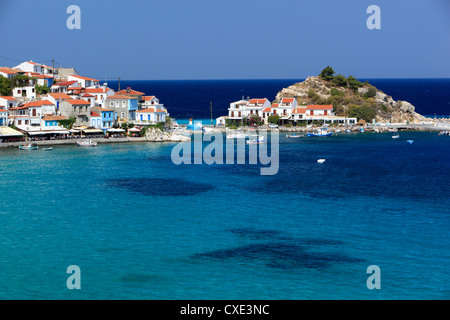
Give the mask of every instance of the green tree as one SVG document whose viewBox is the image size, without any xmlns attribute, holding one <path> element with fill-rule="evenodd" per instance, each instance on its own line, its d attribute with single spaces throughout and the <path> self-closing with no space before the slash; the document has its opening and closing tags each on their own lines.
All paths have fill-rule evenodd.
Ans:
<svg viewBox="0 0 450 320">
<path fill-rule="evenodd" d="M 364 96 L 366 97 L 364 98 L 368 98 L 375 97 L 376 93 L 376 89 L 375 88 L 371 86 L 372 87 L 369 87 L 367 91 Z"/>
<path fill-rule="evenodd" d="M 344 96 L 344 92 L 341 91 L 335 88 L 331 88 L 330 92 L 331 96 Z"/>
<path fill-rule="evenodd" d="M 0 75 L 0 96 L 11 96 L 12 94 L 12 81 L 9 79 Z"/>
<path fill-rule="evenodd" d="M 36 89 L 36 93 L 40 95 L 49 93 L 50 91 L 49 87 L 46 85 L 41 85 L 43 86 L 36 84 L 35 89 Z"/>
<path fill-rule="evenodd" d="M 278 124 L 280 117 L 277 115 L 272 115 L 268 117 L 268 122 L 271 123 Z"/>
<path fill-rule="evenodd" d="M 340 74 L 337 74 L 333 79 L 333 83 L 337 86 L 346 87 L 347 85 L 347 81 L 346 77 Z"/>
<path fill-rule="evenodd" d="M 74 122 L 75 124 L 76 119 L 75 117 L 71 117 L 71 118 L 63 120 L 59 120 L 58 123 L 60 125 L 70 130 L 71 129 L 72 129 Z"/>
<path fill-rule="evenodd" d="M 363 84 L 354 77 L 350 75 L 347 79 L 348 85 L 350 88 L 351 89 L 355 92 L 359 89 L 358 88 L 362 86 Z"/>
<path fill-rule="evenodd" d="M 11 79 L 13 88 L 18 87 L 23 87 L 28 85 L 30 80 L 35 78 L 30 77 L 25 75 L 19 74 L 17 74 Z"/>
<path fill-rule="evenodd" d="M 349 106 L 349 116 L 352 117 L 356 117 L 358 120 L 362 119 L 366 121 L 367 122 L 371 122 L 375 117 L 376 116 L 376 112 L 373 108 L 365 106 Z"/>
<path fill-rule="evenodd" d="M 329 81 L 333 79 L 333 74 L 334 76 L 335 72 L 332 68 L 333 67 L 328 66 L 322 70 L 319 76 L 323 79 Z"/>
</svg>

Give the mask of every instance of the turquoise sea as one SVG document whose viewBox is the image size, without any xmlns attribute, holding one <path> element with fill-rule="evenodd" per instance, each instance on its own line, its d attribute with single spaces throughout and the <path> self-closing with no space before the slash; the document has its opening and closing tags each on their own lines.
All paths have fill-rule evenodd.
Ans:
<svg viewBox="0 0 450 320">
<path fill-rule="evenodd" d="M 450 183 L 449 138 L 432 133 L 401 132 L 401 139 L 393 140 L 390 134 L 350 134 L 321 138 L 287 139 L 281 133 L 279 173 L 274 176 L 259 176 L 260 165 L 173 165 L 170 156 L 174 143 L 107 144 L 92 148 L 57 146 L 52 152 L 0 149 L 0 299 L 449 299 L 450 235 Z M 381 268 L 381 290 L 370 290 L 366 287 L 367 269 L 372 264 Z M 77 264 L 81 270 L 81 290 L 68 290 L 66 268 Z M 324 164 L 316 163 L 318 158 L 327 158 Z M 406 139 L 414 139 L 414 144 L 407 144 Z"/>
</svg>

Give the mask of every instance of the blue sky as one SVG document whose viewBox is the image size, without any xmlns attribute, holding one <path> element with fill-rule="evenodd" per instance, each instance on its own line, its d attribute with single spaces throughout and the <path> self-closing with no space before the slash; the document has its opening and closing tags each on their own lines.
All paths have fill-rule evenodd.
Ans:
<svg viewBox="0 0 450 320">
<path fill-rule="evenodd" d="M 331 65 L 337 73 L 364 78 L 450 78 L 450 0 L 340 0 L 317 0 L 313 1 L 293 0 L 169 0 L 160 1 L 48 0 L 0 0 L 0 27 L 1 33 L 0 66 L 13 66 L 19 63 L 4 58 L 39 61 L 50 64 L 52 59 L 66 67 L 74 66 L 81 74 L 98 78 L 147 79 L 256 79 L 291 78 L 296 79 L 318 74 L 325 66 Z M 81 7 L 81 30 L 70 30 L 66 28 L 67 8 L 71 3 Z M 370 30 L 366 27 L 367 7 L 374 4 L 381 8 L 381 30 Z"/>
</svg>

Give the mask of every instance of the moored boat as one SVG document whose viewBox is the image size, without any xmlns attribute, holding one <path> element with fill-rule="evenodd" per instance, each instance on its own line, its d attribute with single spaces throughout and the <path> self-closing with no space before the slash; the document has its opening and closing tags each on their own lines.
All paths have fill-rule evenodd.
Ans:
<svg viewBox="0 0 450 320">
<path fill-rule="evenodd" d="M 257 144 L 266 143 L 267 141 L 267 139 L 262 135 L 250 135 L 249 137 L 249 141 L 248 139 L 247 144 Z"/>
<path fill-rule="evenodd" d="M 327 136 L 331 136 L 332 134 L 332 132 L 330 132 L 325 128 L 321 128 L 311 133 L 309 132 L 307 133 L 308 137 L 314 137 Z"/>
<path fill-rule="evenodd" d="M 19 146 L 19 149 L 22 150 L 37 150 L 38 148 L 39 147 L 35 144 L 29 144 L 26 146 Z"/>
<path fill-rule="evenodd" d="M 398 134 L 394 135 L 392 137 L 393 139 L 397 139 L 401 136 Z"/>
<path fill-rule="evenodd" d="M 97 146 L 97 142 L 95 142 L 89 139 L 90 140 L 78 141 L 77 140 L 77 144 L 78 146 L 89 147 L 93 147 Z"/>
<path fill-rule="evenodd" d="M 300 135 L 294 134 L 292 135 L 286 135 L 286 138 L 303 138 L 304 136 L 305 135 Z"/>
</svg>

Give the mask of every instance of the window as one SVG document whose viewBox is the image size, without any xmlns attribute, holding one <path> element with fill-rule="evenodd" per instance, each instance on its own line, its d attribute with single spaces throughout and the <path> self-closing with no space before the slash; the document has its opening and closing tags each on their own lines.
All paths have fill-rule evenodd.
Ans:
<svg viewBox="0 0 450 320">
<path fill-rule="evenodd" d="M 122 106 L 125 107 L 126 107 L 126 105 L 125 101 L 122 101 Z"/>
<path fill-rule="evenodd" d="M 113 107 L 113 101 L 111 101 L 110 104 L 111 107 Z"/>
<path fill-rule="evenodd" d="M 22 124 L 22 120 L 18 120 L 18 125 L 21 125 Z"/>
<path fill-rule="evenodd" d="M 116 106 L 119 107 L 119 101 L 116 101 Z"/>
</svg>

